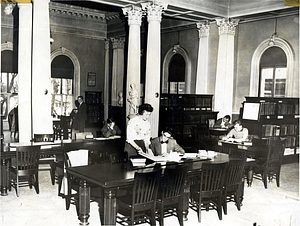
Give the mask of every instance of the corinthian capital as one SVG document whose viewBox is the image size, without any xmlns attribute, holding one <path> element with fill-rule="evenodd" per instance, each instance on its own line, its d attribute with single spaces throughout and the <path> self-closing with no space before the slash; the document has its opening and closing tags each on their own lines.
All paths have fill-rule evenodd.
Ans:
<svg viewBox="0 0 300 226">
<path fill-rule="evenodd" d="M 141 20 L 144 13 L 141 8 L 142 7 L 138 7 L 133 5 L 122 9 L 123 10 L 123 14 L 127 17 L 128 17 L 128 24 L 131 25 L 137 25 L 141 26 Z"/>
<path fill-rule="evenodd" d="M 199 38 L 203 37 L 207 37 L 209 36 L 210 26 L 208 22 L 209 21 L 204 21 L 206 22 L 202 22 L 196 23 L 198 30 L 199 34 Z"/>
<path fill-rule="evenodd" d="M 105 39 L 105 50 L 108 50 L 109 48 L 109 39 Z"/>
<path fill-rule="evenodd" d="M 160 23 L 162 15 L 163 11 L 163 10 L 167 7 L 161 4 L 159 4 L 152 2 L 154 3 L 147 2 L 149 3 L 141 3 L 143 10 L 147 11 L 147 18 L 148 22 L 151 21 L 159 21 Z"/>
<path fill-rule="evenodd" d="M 216 19 L 217 25 L 219 29 L 219 35 L 226 34 L 235 35 L 235 31 L 237 24 L 238 26 L 239 19 L 224 18 L 222 19 Z"/>
<path fill-rule="evenodd" d="M 123 49 L 124 47 L 125 38 L 111 38 L 113 49 Z"/>
</svg>

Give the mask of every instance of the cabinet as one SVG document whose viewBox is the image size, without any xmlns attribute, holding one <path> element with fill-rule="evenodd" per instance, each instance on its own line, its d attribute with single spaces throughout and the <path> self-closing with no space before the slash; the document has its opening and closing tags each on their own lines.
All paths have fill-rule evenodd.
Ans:
<svg viewBox="0 0 300 226">
<path fill-rule="evenodd" d="M 297 147 L 299 147 L 299 98 L 274 98 L 252 97 L 246 97 L 246 101 L 243 102 L 243 106 L 241 112 L 242 120 L 244 127 L 248 128 L 250 134 L 257 135 L 261 138 L 266 140 L 271 139 L 280 139 L 285 140 L 285 147 L 289 149 L 289 150 L 286 149 L 285 155 L 293 155 L 297 154 Z"/>
<path fill-rule="evenodd" d="M 87 91 L 85 93 L 85 102 L 87 106 L 87 116 L 86 127 L 101 127 L 104 119 L 104 108 L 102 102 L 101 96 L 101 92 L 97 92 Z"/>
<path fill-rule="evenodd" d="M 160 121 L 159 126 L 160 130 L 167 127 L 172 128 L 173 132 L 173 136 L 180 142 L 185 143 L 190 143 L 193 139 L 192 135 L 194 129 L 203 131 L 203 135 L 208 133 L 208 122 L 210 118 L 216 120 L 218 112 L 212 112 L 212 99 L 213 95 L 205 95 L 183 94 L 161 94 L 160 103 Z"/>
</svg>

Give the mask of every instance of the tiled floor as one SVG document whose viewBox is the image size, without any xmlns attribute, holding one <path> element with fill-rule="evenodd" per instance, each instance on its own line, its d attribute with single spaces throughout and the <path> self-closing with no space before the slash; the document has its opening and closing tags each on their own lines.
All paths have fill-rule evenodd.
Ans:
<svg viewBox="0 0 300 226">
<path fill-rule="evenodd" d="M 299 212 L 299 163 L 294 163 L 282 165 L 281 186 L 277 189 L 275 181 L 268 184 L 268 189 L 264 189 L 262 182 L 254 180 L 252 187 L 245 187 L 245 194 L 242 208 L 239 212 L 233 203 L 228 203 L 228 215 L 223 215 L 223 220 L 219 221 L 216 211 L 202 212 L 202 222 L 198 224 L 196 213 L 191 210 L 188 216 L 188 221 L 185 221 L 184 225 L 200 225 L 204 226 L 209 225 L 217 226 L 220 225 L 233 226 L 248 225 L 252 226 L 254 222 L 261 226 L 296 226 L 300 225 Z M 57 185 L 51 185 L 50 176 L 49 172 L 44 171 L 39 173 L 40 181 L 40 195 L 36 194 L 34 189 L 25 188 L 21 188 L 20 197 L 17 198 L 13 189 L 7 196 L 0 197 L 1 208 L 0 209 L 1 215 L 0 226 L 46 226 L 50 225 L 55 226 L 74 226 L 79 224 L 76 215 L 75 207 L 72 204 L 69 211 L 65 210 L 65 200 L 57 196 Z M 92 203 L 89 221 L 91 226 L 96 225 L 100 225 L 97 203 Z M 165 226 L 178 226 L 179 224 L 176 217 L 170 217 L 165 220 Z"/>
</svg>

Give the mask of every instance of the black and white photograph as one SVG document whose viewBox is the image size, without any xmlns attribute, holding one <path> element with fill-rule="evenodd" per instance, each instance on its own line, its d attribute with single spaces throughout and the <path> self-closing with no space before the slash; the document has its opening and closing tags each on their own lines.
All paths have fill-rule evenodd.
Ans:
<svg viewBox="0 0 300 226">
<path fill-rule="evenodd" d="M 131 225 L 188 226 L 300 226 L 299 177 L 299 69 L 299 0 L 35 0 L 2 0 L 0 10 L 1 26 L 0 123 L 1 139 L 0 160 L 0 226 L 35 226 L 54 225 L 59 226 L 90 225 L 127 226 Z"/>
</svg>

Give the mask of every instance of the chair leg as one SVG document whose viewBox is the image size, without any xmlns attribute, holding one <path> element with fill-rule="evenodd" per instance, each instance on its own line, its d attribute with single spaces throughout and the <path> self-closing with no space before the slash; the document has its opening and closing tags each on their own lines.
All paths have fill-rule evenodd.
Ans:
<svg viewBox="0 0 300 226">
<path fill-rule="evenodd" d="M 55 185 L 55 171 L 56 169 L 55 162 L 53 162 L 50 164 L 51 170 L 50 168 L 50 173 L 52 185 Z"/>
<path fill-rule="evenodd" d="M 159 224 L 160 226 L 164 226 L 164 217 L 163 204 L 161 204 L 159 212 Z"/>
<path fill-rule="evenodd" d="M 265 170 L 262 174 L 263 181 L 265 189 L 267 189 L 267 173 Z"/>
<path fill-rule="evenodd" d="M 226 216 L 227 214 L 227 192 L 224 192 L 223 198 L 222 202 L 223 200 L 223 211 Z"/>
<path fill-rule="evenodd" d="M 276 182 L 278 188 L 280 185 L 280 169 L 279 169 L 276 174 Z"/>
<path fill-rule="evenodd" d="M 155 213 L 155 207 L 154 205 L 151 209 L 151 225 L 156 226 Z"/>
<path fill-rule="evenodd" d="M 183 208 L 182 202 L 179 202 L 177 208 L 177 213 L 178 219 L 180 226 L 183 226 L 183 211 L 182 206 Z"/>
<path fill-rule="evenodd" d="M 34 180 L 34 186 L 37 194 L 39 194 L 39 184 L 38 175 L 38 171 L 35 175 Z"/>
<path fill-rule="evenodd" d="M 198 209 L 197 214 L 198 218 L 198 222 L 201 223 L 201 195 L 199 195 Z"/>
<path fill-rule="evenodd" d="M 219 220 L 222 220 L 222 194 L 220 194 L 218 198 L 216 199 L 218 199 L 217 202 L 217 208 Z"/>
<path fill-rule="evenodd" d="M 19 178 L 17 174 L 17 178 L 16 181 L 17 179 L 15 187 L 16 191 L 16 194 L 18 198 L 19 196 Z"/>
</svg>

